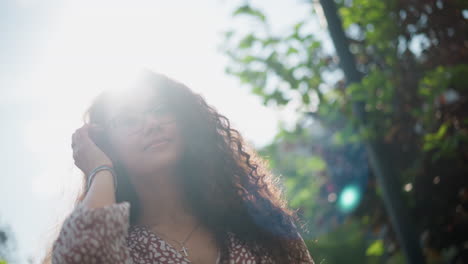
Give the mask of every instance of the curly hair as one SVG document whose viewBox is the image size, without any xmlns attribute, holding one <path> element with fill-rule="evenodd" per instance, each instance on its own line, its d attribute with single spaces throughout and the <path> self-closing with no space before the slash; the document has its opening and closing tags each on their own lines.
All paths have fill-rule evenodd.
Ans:
<svg viewBox="0 0 468 264">
<path fill-rule="evenodd" d="M 184 85 L 165 76 L 147 71 L 142 83 L 127 91 L 133 94 L 143 87 L 157 90 L 157 95 L 167 101 L 180 122 L 181 133 L 185 143 L 183 154 L 177 168 L 176 179 L 187 205 L 193 215 L 213 233 L 222 253 L 221 263 L 225 262 L 230 250 L 227 243 L 228 233 L 233 233 L 240 243 L 251 249 L 259 264 L 266 255 L 272 263 L 297 263 L 308 262 L 304 253 L 305 247 L 296 225 L 299 221 L 296 212 L 288 208 L 279 183 L 279 178 L 270 173 L 266 160 L 262 159 L 251 146 L 245 142 L 238 130 L 231 127 L 230 121 L 213 107 L 207 104 L 204 98 Z M 136 193 L 123 166 L 117 163 L 114 164 L 119 187 L 116 194 L 116 202 L 130 201 L 130 225 L 135 224 L 141 210 Z M 95 99 L 84 115 L 84 122 L 101 124 L 109 118 L 109 110 L 115 105 L 110 91 L 105 91 Z M 85 194 L 81 193 L 76 202 L 77 203 L 84 199 Z M 105 141 L 105 136 L 101 139 Z"/>
</svg>

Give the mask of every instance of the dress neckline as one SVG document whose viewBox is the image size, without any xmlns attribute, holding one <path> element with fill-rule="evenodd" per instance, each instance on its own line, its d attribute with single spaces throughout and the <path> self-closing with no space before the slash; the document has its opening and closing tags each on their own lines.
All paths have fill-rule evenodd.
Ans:
<svg viewBox="0 0 468 264">
<path fill-rule="evenodd" d="M 192 261 L 182 254 L 170 243 L 165 240 L 153 231 L 147 226 L 139 224 L 136 224 L 132 226 L 132 228 L 137 230 L 139 229 L 141 230 L 139 231 L 144 230 L 151 236 L 155 237 L 156 239 L 161 241 L 165 243 L 167 247 L 168 248 L 176 254 L 181 256 L 184 260 L 185 261 L 189 263 L 192 263 Z M 221 253 L 219 248 L 218 247 L 217 254 L 217 258 L 215 264 L 219 264 L 221 256 Z"/>
</svg>

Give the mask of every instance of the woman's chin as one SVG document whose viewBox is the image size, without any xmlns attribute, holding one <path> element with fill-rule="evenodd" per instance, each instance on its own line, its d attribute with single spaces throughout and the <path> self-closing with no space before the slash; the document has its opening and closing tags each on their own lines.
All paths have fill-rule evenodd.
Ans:
<svg viewBox="0 0 468 264">
<path fill-rule="evenodd" d="M 178 156 L 173 153 L 172 149 L 167 149 L 166 151 L 158 152 L 158 154 L 155 150 L 154 152 L 149 151 L 145 153 L 144 157 L 142 158 L 142 162 L 141 166 L 148 168 L 147 170 L 155 171 L 167 169 L 174 166 L 176 162 Z"/>
</svg>

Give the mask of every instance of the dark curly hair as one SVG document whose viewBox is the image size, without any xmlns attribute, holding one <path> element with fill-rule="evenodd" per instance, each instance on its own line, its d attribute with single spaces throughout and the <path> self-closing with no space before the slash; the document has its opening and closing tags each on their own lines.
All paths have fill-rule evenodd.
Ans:
<svg viewBox="0 0 468 264">
<path fill-rule="evenodd" d="M 182 135 L 185 140 L 184 153 L 178 166 L 177 181 L 184 195 L 185 201 L 195 217 L 213 232 L 222 253 L 221 263 L 225 262 L 230 250 L 227 243 L 228 233 L 233 233 L 238 241 L 250 249 L 260 263 L 265 256 L 269 256 L 268 262 L 279 263 L 301 263 L 309 261 L 307 250 L 296 225 L 299 221 L 296 212 L 288 208 L 280 187 L 278 177 L 274 177 L 268 169 L 267 162 L 259 156 L 253 148 L 246 143 L 239 132 L 231 126 L 229 119 L 218 113 L 212 106 L 208 105 L 202 96 L 192 91 L 188 87 L 165 76 L 151 72 L 146 72 L 143 81 L 127 92 L 137 94 L 142 87 L 157 89 L 158 96 L 168 102 L 179 121 Z M 123 167 L 118 162 L 115 166 L 117 175 L 118 189 L 116 195 L 117 202 L 130 201 L 130 225 L 135 224 L 140 212 L 138 198 Z M 84 122 L 103 124 L 109 117 L 109 110 L 114 102 L 110 91 L 105 91 L 95 99 L 84 115 Z M 84 199 L 85 194 L 81 193 L 76 202 L 77 203 Z M 105 135 L 101 140 L 105 141 Z"/>
</svg>

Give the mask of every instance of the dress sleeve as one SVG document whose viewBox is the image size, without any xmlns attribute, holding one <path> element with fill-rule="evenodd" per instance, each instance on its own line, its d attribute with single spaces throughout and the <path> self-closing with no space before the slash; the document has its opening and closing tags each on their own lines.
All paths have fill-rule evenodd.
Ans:
<svg viewBox="0 0 468 264">
<path fill-rule="evenodd" d="M 117 203 L 100 208 L 89 208 L 80 203 L 75 208 L 69 216 L 65 220 L 63 224 L 58 237 L 53 244 L 52 253 L 52 264 L 73 264 L 77 263 L 86 264 L 96 263 L 109 264 L 132 264 L 132 260 L 130 256 L 129 249 L 126 244 L 126 238 L 128 233 L 129 223 L 129 216 L 130 202 L 123 202 Z"/>
</svg>

